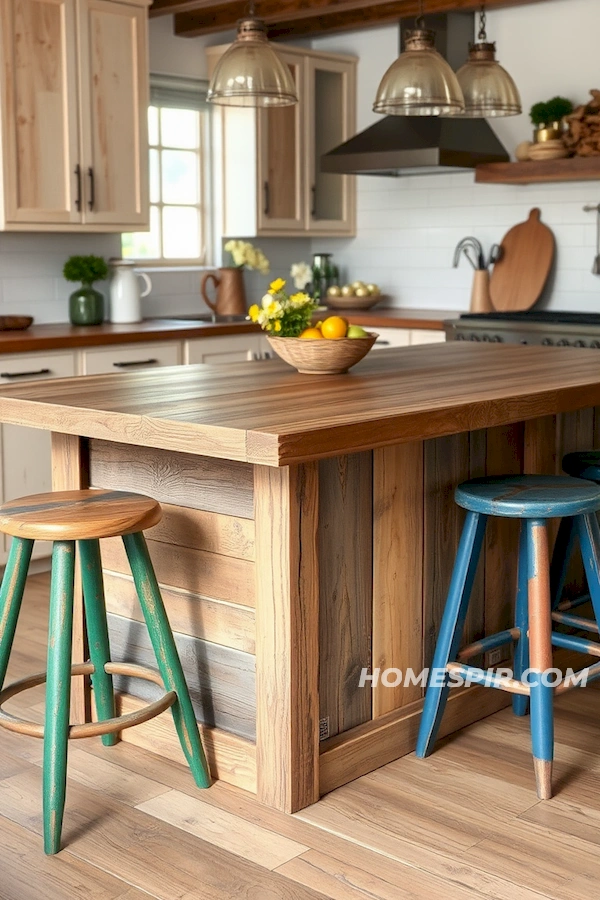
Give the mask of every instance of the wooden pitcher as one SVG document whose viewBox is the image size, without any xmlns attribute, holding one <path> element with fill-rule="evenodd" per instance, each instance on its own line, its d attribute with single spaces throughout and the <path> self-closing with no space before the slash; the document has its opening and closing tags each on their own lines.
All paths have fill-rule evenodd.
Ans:
<svg viewBox="0 0 600 900">
<path fill-rule="evenodd" d="M 206 273 L 202 279 L 201 288 L 202 297 L 209 308 L 218 315 L 230 316 L 235 315 L 246 315 L 247 309 L 245 290 L 243 276 L 243 269 L 231 267 L 229 268 L 220 268 L 218 274 L 214 272 Z M 209 299 L 206 288 L 209 281 L 213 281 L 216 291 L 216 301 Z"/>
</svg>

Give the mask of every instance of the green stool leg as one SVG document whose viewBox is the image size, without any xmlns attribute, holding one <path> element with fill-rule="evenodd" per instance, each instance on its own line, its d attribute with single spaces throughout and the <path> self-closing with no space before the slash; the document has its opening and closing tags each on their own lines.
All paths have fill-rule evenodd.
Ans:
<svg viewBox="0 0 600 900">
<path fill-rule="evenodd" d="M 98 720 L 103 721 L 112 718 L 116 715 L 112 675 L 107 674 L 103 666 L 110 661 L 110 652 L 99 540 L 82 540 L 78 543 L 81 565 L 86 624 L 88 638 L 90 657 L 95 669 L 91 679 Z M 105 746 L 114 746 L 118 741 L 118 734 L 104 734 L 101 739 Z"/>
<path fill-rule="evenodd" d="M 181 745 L 197 785 L 202 788 L 210 786 L 210 777 L 187 685 L 144 536 L 140 532 L 122 536 L 143 613 L 165 688 L 176 692 L 178 698 L 171 709 Z"/>
<path fill-rule="evenodd" d="M 43 757 L 43 797 L 44 849 L 46 854 L 53 854 L 59 851 L 66 790 L 66 773 L 70 702 L 71 654 L 73 612 L 73 593 L 75 546 L 74 541 L 56 541 L 53 548 L 48 641 L 48 655 Z"/>
<path fill-rule="evenodd" d="M 0 690 L 3 686 L 16 628 L 20 609 L 34 541 L 13 537 L 0 591 Z"/>
</svg>

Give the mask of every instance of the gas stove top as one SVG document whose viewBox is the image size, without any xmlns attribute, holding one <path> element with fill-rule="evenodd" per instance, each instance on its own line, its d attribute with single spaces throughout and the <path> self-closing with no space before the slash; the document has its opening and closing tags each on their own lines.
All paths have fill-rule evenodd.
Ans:
<svg viewBox="0 0 600 900">
<path fill-rule="evenodd" d="M 600 314 L 559 311 L 536 310 L 525 312 L 468 313 L 461 315 L 459 319 L 445 322 L 447 340 L 465 340 L 498 343 L 538 344 L 548 346 L 567 346 L 600 348 Z"/>
</svg>

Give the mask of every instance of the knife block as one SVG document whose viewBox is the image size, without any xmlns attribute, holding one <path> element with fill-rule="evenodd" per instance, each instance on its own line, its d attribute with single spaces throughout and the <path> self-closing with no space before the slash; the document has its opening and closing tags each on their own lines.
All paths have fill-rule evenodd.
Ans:
<svg viewBox="0 0 600 900">
<path fill-rule="evenodd" d="M 473 284 L 470 305 L 470 312 L 477 313 L 485 313 L 494 311 L 490 294 L 490 277 L 488 269 L 481 269 L 474 272 Z"/>
</svg>

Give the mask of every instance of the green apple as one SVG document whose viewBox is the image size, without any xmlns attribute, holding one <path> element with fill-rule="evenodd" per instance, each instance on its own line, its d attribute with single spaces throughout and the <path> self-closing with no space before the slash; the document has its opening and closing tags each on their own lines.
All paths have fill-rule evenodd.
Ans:
<svg viewBox="0 0 600 900">
<path fill-rule="evenodd" d="M 358 325 L 349 325 L 347 332 L 346 337 L 353 339 L 369 337 L 369 335 L 365 329 Z"/>
</svg>

